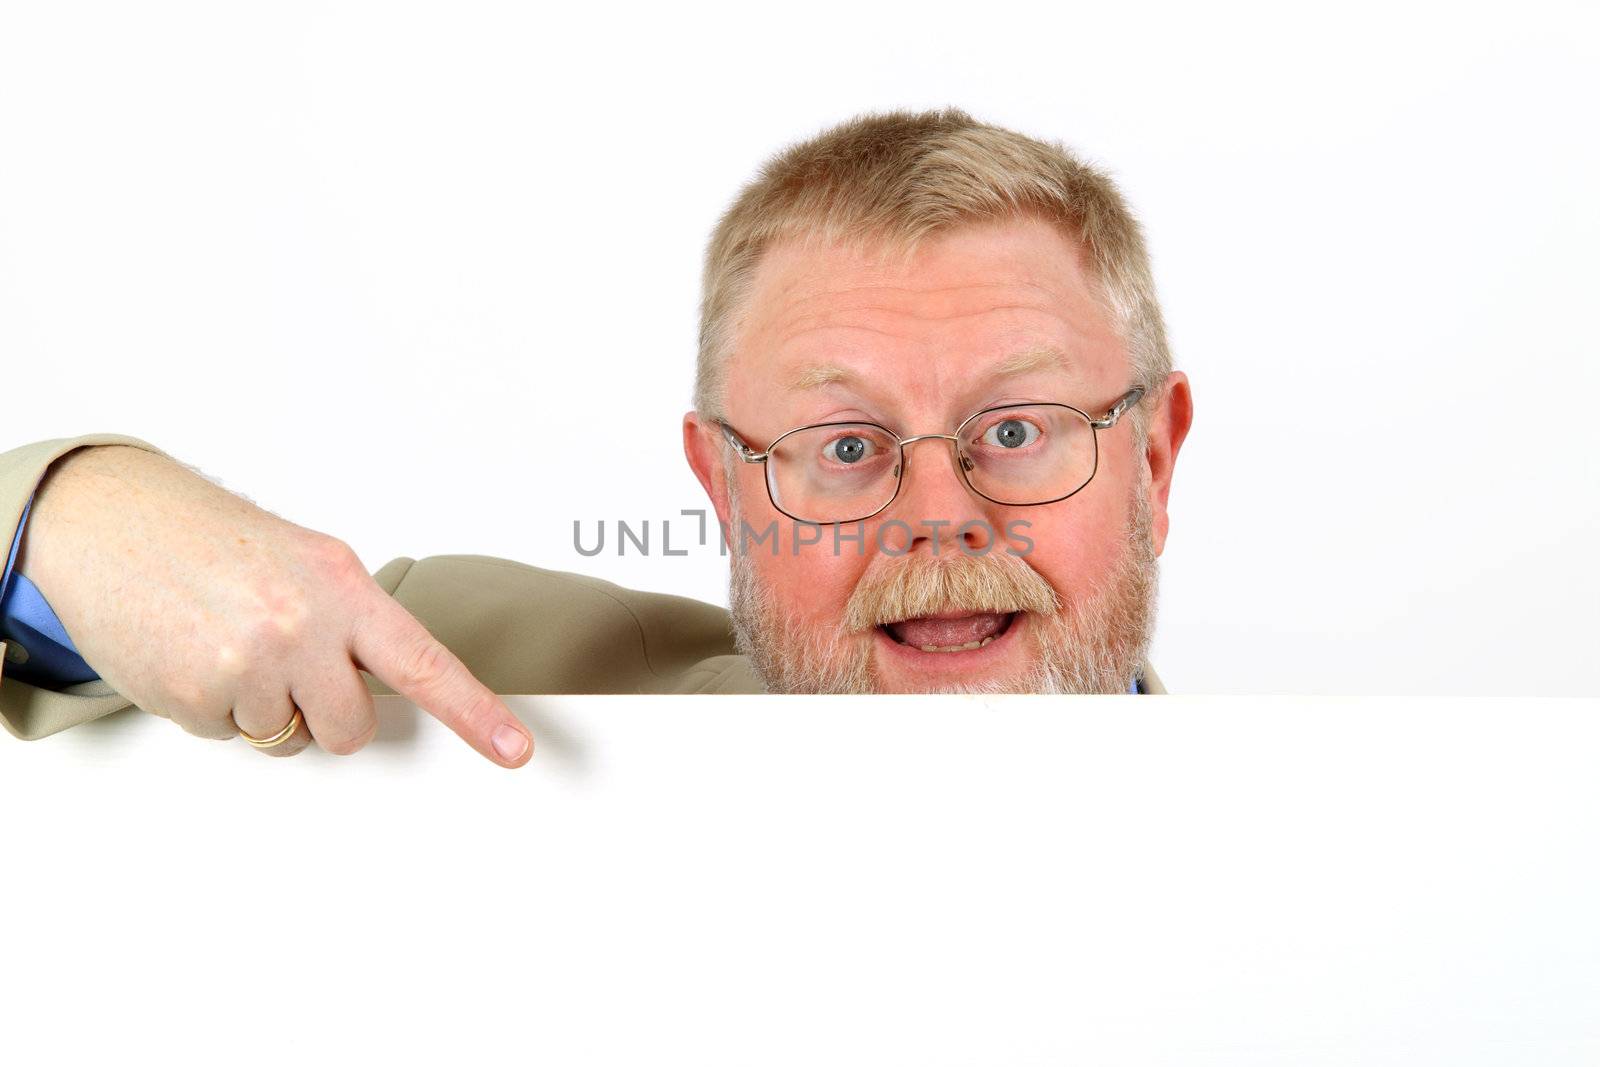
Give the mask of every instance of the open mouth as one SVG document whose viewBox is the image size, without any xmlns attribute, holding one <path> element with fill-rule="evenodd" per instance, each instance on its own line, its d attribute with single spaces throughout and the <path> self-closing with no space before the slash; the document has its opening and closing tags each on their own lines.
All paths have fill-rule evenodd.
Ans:
<svg viewBox="0 0 1600 1067">
<path fill-rule="evenodd" d="M 976 613 L 958 613 L 909 619 L 883 624 L 877 627 L 897 644 L 932 653 L 952 653 L 978 650 L 998 640 L 1007 633 L 1019 612 L 998 613 L 980 612 Z"/>
</svg>

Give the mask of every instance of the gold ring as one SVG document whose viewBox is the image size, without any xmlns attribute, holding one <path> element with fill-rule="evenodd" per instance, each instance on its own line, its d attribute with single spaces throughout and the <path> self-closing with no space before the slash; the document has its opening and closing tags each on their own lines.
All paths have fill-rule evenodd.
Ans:
<svg viewBox="0 0 1600 1067">
<path fill-rule="evenodd" d="M 296 706 L 290 722 L 276 734 L 268 738 L 258 739 L 239 729 L 240 736 L 250 744 L 259 749 L 264 749 L 274 747 L 288 740 L 294 733 L 303 720 L 300 709 Z"/>
</svg>

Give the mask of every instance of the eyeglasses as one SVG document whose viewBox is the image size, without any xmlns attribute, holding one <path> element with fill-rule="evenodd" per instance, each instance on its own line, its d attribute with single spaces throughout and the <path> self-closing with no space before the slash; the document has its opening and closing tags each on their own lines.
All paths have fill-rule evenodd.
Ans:
<svg viewBox="0 0 1600 1067">
<path fill-rule="evenodd" d="M 886 427 L 872 422 L 829 422 L 798 427 L 781 434 L 763 451 L 754 450 L 728 422 L 716 420 L 724 436 L 746 463 L 765 463 L 765 480 L 772 505 L 781 513 L 797 521 L 818 525 L 861 521 L 885 510 L 899 494 L 908 462 L 906 446 L 934 438 L 951 442 L 956 470 L 968 488 L 982 498 L 1007 506 L 1036 506 L 1062 501 L 1084 489 L 1098 468 L 1098 431 L 1110 428 L 1145 395 L 1144 387 L 1134 387 L 1120 397 L 1099 420 L 1070 405 L 1055 403 L 1012 404 L 983 409 L 968 417 L 950 434 L 923 434 L 902 438 Z"/>
</svg>

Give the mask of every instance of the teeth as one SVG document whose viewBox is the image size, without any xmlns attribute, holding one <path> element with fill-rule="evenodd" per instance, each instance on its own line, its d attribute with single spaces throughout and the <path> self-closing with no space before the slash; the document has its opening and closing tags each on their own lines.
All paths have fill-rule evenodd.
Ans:
<svg viewBox="0 0 1600 1067">
<path fill-rule="evenodd" d="M 989 636 L 980 640 L 954 646 L 941 646 L 929 645 L 919 646 L 923 652 L 949 652 L 978 649 L 996 640 L 996 636 Z"/>
</svg>

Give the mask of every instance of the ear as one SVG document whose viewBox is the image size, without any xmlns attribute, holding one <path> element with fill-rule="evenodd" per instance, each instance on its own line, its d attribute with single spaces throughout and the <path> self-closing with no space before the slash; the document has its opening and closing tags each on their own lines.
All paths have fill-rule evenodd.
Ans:
<svg viewBox="0 0 1600 1067">
<path fill-rule="evenodd" d="M 1149 424 L 1145 458 L 1151 475 L 1149 487 L 1152 519 L 1152 533 L 1154 552 L 1159 556 L 1164 549 L 1169 523 L 1167 504 L 1176 458 L 1189 430 L 1192 420 L 1192 398 L 1187 377 L 1183 372 L 1171 372 L 1164 383 L 1161 401 Z"/>
<path fill-rule="evenodd" d="M 731 511 L 727 479 L 728 471 L 723 456 L 725 443 L 718 425 L 694 411 L 685 414 L 683 421 L 683 443 L 688 462 L 711 501 L 723 530 L 731 530 Z"/>
</svg>

